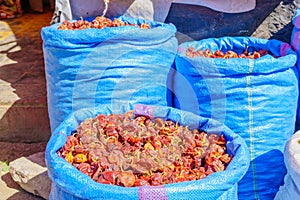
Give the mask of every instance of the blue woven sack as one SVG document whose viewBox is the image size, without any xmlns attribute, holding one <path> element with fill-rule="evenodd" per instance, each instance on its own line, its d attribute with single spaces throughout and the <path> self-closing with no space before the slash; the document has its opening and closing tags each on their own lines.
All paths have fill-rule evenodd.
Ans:
<svg viewBox="0 0 300 200">
<path fill-rule="evenodd" d="M 296 65 L 299 73 L 300 62 L 300 58 L 299 60 L 300 54 L 300 17 L 300 9 L 299 7 L 296 11 L 292 20 L 293 27 L 291 37 L 291 45 L 294 50 L 297 54 L 298 57 Z M 296 122 L 296 131 L 299 130 L 300 130 L 300 102 L 298 102 L 298 106 Z"/>
<path fill-rule="evenodd" d="M 244 140 L 239 136 L 223 125 L 213 120 L 201 117 L 194 114 L 169 107 L 164 106 L 126 105 L 120 106 L 117 105 L 113 106 L 106 106 L 91 108 L 81 109 L 69 115 L 58 127 L 53 133 L 47 145 L 45 158 L 49 176 L 52 181 L 52 186 L 49 198 L 51 200 L 77 200 L 109 199 L 116 200 L 133 199 L 145 200 L 143 199 L 154 200 L 161 199 L 170 200 L 177 199 L 198 200 L 202 199 L 209 200 L 233 200 L 237 199 L 237 183 L 244 175 L 248 169 L 250 160 L 249 151 Z M 198 128 L 209 133 L 213 133 L 224 134 L 227 144 L 228 153 L 234 156 L 225 171 L 217 172 L 209 175 L 205 178 L 195 181 L 191 181 L 169 184 L 158 186 L 147 186 L 126 188 L 120 186 L 103 184 L 95 182 L 88 176 L 82 173 L 62 158 L 57 155 L 57 151 L 65 144 L 68 135 L 72 133 L 80 122 L 88 118 L 94 117 L 101 113 L 106 115 L 111 114 L 122 114 L 133 109 L 135 114 L 141 114 L 156 117 L 160 117 L 165 120 L 169 119 L 177 122 L 181 125 L 187 125 L 191 128 Z"/>
<path fill-rule="evenodd" d="M 168 105 L 168 101 L 171 97 L 168 88 L 168 75 L 176 54 L 178 46 L 178 42 L 175 36 L 176 29 L 174 25 L 126 17 L 119 17 L 118 19 L 131 24 L 137 24 L 148 23 L 152 29 L 143 29 L 131 26 L 126 26 L 106 28 L 100 29 L 92 28 L 81 30 L 57 30 L 60 24 L 56 24 L 42 28 L 43 50 L 44 54 L 47 85 L 48 107 L 51 129 L 52 131 L 73 111 L 83 108 L 105 104 L 144 103 L 152 105 Z"/>
<path fill-rule="evenodd" d="M 298 84 L 296 64 L 297 56 L 289 44 L 276 40 L 270 40 L 247 37 L 223 37 L 221 38 L 211 38 L 198 41 L 187 42 L 180 45 L 175 62 L 176 73 L 174 79 L 174 107 L 195 113 L 222 122 L 235 132 L 244 138 L 250 150 L 251 161 L 249 170 L 245 176 L 239 183 L 239 199 L 273 199 L 280 185 L 282 185 L 286 169 L 283 158 L 283 152 L 285 144 L 294 132 L 298 97 Z M 273 55 L 265 55 L 258 59 L 234 58 L 229 59 L 198 57 L 191 58 L 186 55 L 186 50 L 191 47 L 203 50 L 207 48 L 211 51 L 221 50 L 225 52 L 231 50 L 241 54 L 245 49 L 249 45 L 249 51 L 268 50 Z"/>
</svg>

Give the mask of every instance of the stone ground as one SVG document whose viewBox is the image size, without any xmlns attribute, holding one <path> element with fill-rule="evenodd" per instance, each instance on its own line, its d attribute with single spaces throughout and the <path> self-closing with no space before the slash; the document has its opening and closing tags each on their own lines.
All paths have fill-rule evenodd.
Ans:
<svg viewBox="0 0 300 200">
<path fill-rule="evenodd" d="M 21 17 L 10 19 L 0 21 L 0 99 L 0 141 L 19 142 L 36 142 L 45 141 L 49 138 L 50 134 L 49 122 L 47 110 L 46 85 L 42 45 L 42 41 L 40 33 L 42 27 L 49 25 L 53 12 L 49 11 L 42 13 L 24 12 Z"/>
<path fill-rule="evenodd" d="M 0 163 L 0 195 L 1 193 L 0 199 L 3 200 L 41 200 L 44 198 L 39 197 L 27 192 L 20 187 L 16 182 L 14 182 L 9 172 L 8 173 L 7 165 L 4 163 Z M 35 153 L 40 152 L 45 150 L 46 143 L 45 142 L 41 143 L 29 143 L 31 144 L 23 143 L 14 143 L 0 142 L 0 148 L 1 146 L 0 155 L 0 161 L 4 161 L 9 162 L 13 161 L 21 157 L 26 157 Z"/>
<path fill-rule="evenodd" d="M 25 10 L 21 17 L 4 20 L 0 20 L 0 148 L 0 200 L 41 200 L 41 198 L 25 191 L 18 184 L 14 182 L 8 171 L 7 163 L 24 156 L 25 157 L 45 150 L 47 140 L 50 134 L 46 102 L 46 90 L 42 46 L 42 41 L 40 35 L 40 31 L 43 26 L 49 25 L 53 12 L 48 9 L 41 13 L 33 12 L 29 10 Z M 24 134 L 29 131 L 31 134 Z"/>
</svg>

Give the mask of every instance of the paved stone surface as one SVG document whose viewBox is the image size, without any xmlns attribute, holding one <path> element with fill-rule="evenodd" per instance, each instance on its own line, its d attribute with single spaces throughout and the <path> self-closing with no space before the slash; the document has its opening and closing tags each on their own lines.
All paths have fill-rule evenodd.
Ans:
<svg viewBox="0 0 300 200">
<path fill-rule="evenodd" d="M 47 141 L 50 135 L 50 129 L 47 109 L 46 86 L 42 45 L 42 41 L 40 35 L 41 28 L 50 24 L 53 12 L 51 11 L 46 11 L 43 13 L 33 13 L 25 12 L 21 17 L 10 19 L 0 21 L 0 110 L 0 141 L 19 142 L 36 142 Z"/>
<path fill-rule="evenodd" d="M 42 197 L 46 199 L 49 197 L 51 186 L 51 181 L 49 177 L 48 178 L 47 170 L 44 157 L 45 152 L 39 152 L 26 157 L 22 157 L 15 160 L 9 163 L 9 171 L 14 181 L 20 185 L 23 189 L 35 195 Z"/>
<path fill-rule="evenodd" d="M 21 188 L 12 178 L 8 170 L 7 164 L 19 158 L 29 156 L 38 152 L 44 151 L 50 134 L 50 128 L 47 110 L 46 95 L 46 84 L 44 70 L 44 65 L 42 47 L 42 41 L 40 35 L 40 31 L 43 26 L 47 26 L 51 20 L 53 12 L 45 9 L 44 13 L 24 12 L 21 17 L 10 19 L 0 21 L 0 148 L 0 200 L 42 200 L 43 198 L 32 194 Z"/>
<path fill-rule="evenodd" d="M 32 194 L 22 189 L 13 179 L 9 172 L 6 168 L 7 166 L 0 162 L 0 199 L 3 200 L 42 200 L 43 198 Z M 29 156 L 39 152 L 45 151 L 46 142 L 38 143 L 18 143 L 0 142 L 0 161 L 9 163 L 19 158 Z"/>
</svg>

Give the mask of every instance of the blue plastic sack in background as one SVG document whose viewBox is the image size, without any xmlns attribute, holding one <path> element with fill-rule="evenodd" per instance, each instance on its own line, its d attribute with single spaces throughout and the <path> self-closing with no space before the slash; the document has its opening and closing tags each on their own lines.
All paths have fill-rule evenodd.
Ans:
<svg viewBox="0 0 300 200">
<path fill-rule="evenodd" d="M 300 9 L 299 7 L 296 11 L 292 20 L 293 25 L 294 25 L 291 36 L 291 45 L 294 50 L 297 54 L 298 57 L 296 67 L 297 65 L 298 72 L 300 68 L 300 58 L 299 60 L 300 54 Z M 296 131 L 299 130 L 300 130 L 300 101 L 298 101 L 297 119 L 296 122 Z"/>
<path fill-rule="evenodd" d="M 151 29 L 141 29 L 137 27 L 127 26 L 99 29 L 92 28 L 81 30 L 59 30 L 57 29 L 60 24 L 56 24 L 42 28 L 43 49 L 45 61 L 48 99 L 48 108 L 51 128 L 52 132 L 71 112 L 83 108 L 105 104 L 142 103 L 153 105 L 167 105 L 171 95 L 168 84 L 168 75 L 175 58 L 178 46 L 178 42 L 175 36 L 176 30 L 175 25 L 125 17 L 117 18 L 125 22 L 136 24 L 147 23 L 151 26 Z"/>
<path fill-rule="evenodd" d="M 117 105 L 111 106 L 81 109 L 68 116 L 58 127 L 53 133 L 47 145 L 45 157 L 49 176 L 52 181 L 52 186 L 49 200 L 62 200 L 66 199 L 70 200 L 97 199 L 111 199 L 116 200 L 133 199 L 166 199 L 170 200 L 177 199 L 198 200 L 202 199 L 209 200 L 237 200 L 237 183 L 245 174 L 249 166 L 250 159 L 249 154 L 249 150 L 244 140 L 225 126 L 213 120 L 198 116 L 192 113 L 165 106 L 125 105 L 119 106 Z M 160 117 L 165 120 L 169 119 L 177 122 L 181 125 L 187 125 L 191 128 L 198 128 L 209 133 L 215 133 L 224 134 L 227 144 L 228 153 L 234 156 L 231 162 L 224 171 L 214 173 L 201 180 L 162 185 L 160 186 L 137 187 L 127 188 L 113 185 L 101 184 L 94 181 L 89 177 L 78 170 L 62 158 L 58 156 L 56 152 L 65 144 L 67 138 L 84 119 L 96 117 L 100 113 L 108 115 L 111 114 L 122 114 L 130 110 L 134 110 L 134 113 L 141 114 L 150 113 L 149 115 L 153 117 Z"/>
<path fill-rule="evenodd" d="M 270 40 L 247 37 L 222 37 L 184 43 L 180 45 L 175 62 L 176 73 L 174 79 L 174 107 L 179 108 L 222 122 L 235 132 L 244 138 L 250 150 L 251 163 L 248 171 L 244 178 L 239 182 L 239 199 L 273 199 L 283 181 L 286 170 L 283 157 L 284 146 L 294 132 L 298 97 L 298 73 L 295 66 L 297 58 L 296 54 L 291 48 L 289 44 L 276 40 Z M 187 57 L 186 50 L 190 47 L 202 50 L 209 49 L 213 52 L 220 49 L 224 52 L 231 50 L 241 54 L 245 49 L 249 45 L 249 51 L 265 49 L 275 56 L 265 55 L 258 59 L 237 58 L 225 59 L 199 57 L 191 58 Z"/>
</svg>

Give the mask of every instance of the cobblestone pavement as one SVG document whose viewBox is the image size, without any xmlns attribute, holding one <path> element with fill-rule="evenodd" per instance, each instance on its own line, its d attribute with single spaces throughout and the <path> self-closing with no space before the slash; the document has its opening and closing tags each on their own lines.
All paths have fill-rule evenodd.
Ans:
<svg viewBox="0 0 300 200">
<path fill-rule="evenodd" d="M 23 15 L 17 18 L 4 20 L 0 20 L 0 141 L 21 142 L 38 142 L 48 140 L 50 133 L 49 122 L 47 110 L 46 85 L 43 54 L 42 47 L 42 41 L 40 33 L 42 27 L 49 25 L 52 15 L 52 11 L 46 11 L 43 13 L 23 13 Z"/>
<path fill-rule="evenodd" d="M 45 150 L 46 142 L 50 135 L 46 101 L 46 91 L 44 69 L 42 47 L 42 40 L 40 36 L 40 32 L 42 27 L 49 25 L 53 12 L 48 9 L 42 13 L 32 12 L 24 12 L 19 18 L 0 20 L 0 148 L 0 200 L 41 200 L 42 198 L 33 195 L 25 191 L 16 183 L 12 179 L 8 171 L 7 164 L 8 163 L 18 158 L 40 152 Z"/>
<path fill-rule="evenodd" d="M 0 142 L 1 149 L 0 152 L 0 195 L 0 200 L 41 200 L 43 199 L 39 197 L 27 192 L 20 187 L 16 182 L 14 182 L 7 168 L 6 162 L 10 162 L 16 159 L 24 156 L 25 157 L 31 155 L 35 153 L 40 152 L 45 150 L 46 143 L 45 142 L 41 143 L 14 143 Z"/>
</svg>

